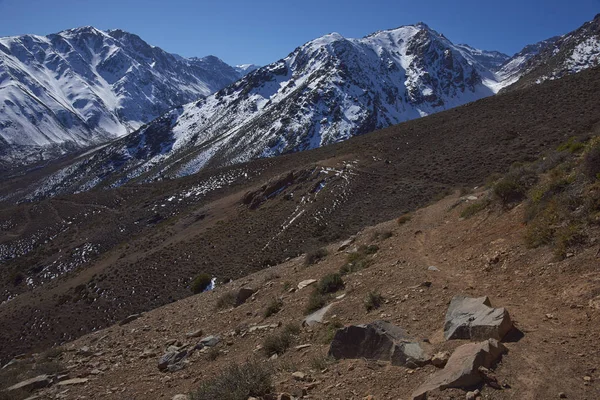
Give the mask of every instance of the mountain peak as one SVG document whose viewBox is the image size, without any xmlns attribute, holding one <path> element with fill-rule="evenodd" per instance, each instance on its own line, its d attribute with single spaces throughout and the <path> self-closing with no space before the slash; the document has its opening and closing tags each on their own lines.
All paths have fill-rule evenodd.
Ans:
<svg viewBox="0 0 600 400">
<path fill-rule="evenodd" d="M 69 29 L 58 32 L 58 34 L 64 36 L 87 35 L 103 35 L 107 34 L 103 31 L 96 28 L 92 26 L 83 26 L 77 28 Z"/>
</svg>

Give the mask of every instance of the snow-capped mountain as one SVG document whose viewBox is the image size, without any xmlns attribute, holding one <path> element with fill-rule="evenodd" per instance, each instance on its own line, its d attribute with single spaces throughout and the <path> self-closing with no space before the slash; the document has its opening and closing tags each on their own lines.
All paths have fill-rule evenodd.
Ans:
<svg viewBox="0 0 600 400">
<path fill-rule="evenodd" d="M 260 68 L 260 66 L 255 64 L 242 64 L 234 67 L 234 68 L 238 73 L 241 77 L 242 77 L 255 70 L 259 68 Z"/>
<path fill-rule="evenodd" d="M 175 109 L 130 135 L 107 146 L 59 173 L 58 182 L 78 182 L 86 188 L 100 183 L 116 185 L 135 178 L 147 180 L 188 175 L 204 167 L 238 163 L 257 157 L 266 157 L 315 148 L 398 123 L 444 110 L 495 94 L 498 84 L 494 73 L 488 66 L 496 67 L 507 57 L 500 53 L 480 51 L 467 46 L 457 46 L 423 23 L 375 33 L 360 39 L 350 39 L 334 33 L 318 38 L 299 47 L 284 59 L 251 72 L 240 80 L 210 96 Z"/>
<path fill-rule="evenodd" d="M 455 46 L 464 53 L 468 53 L 465 56 L 469 57 L 475 61 L 480 65 L 492 71 L 496 71 L 500 69 L 511 57 L 503 53 L 496 51 L 489 51 L 477 49 L 470 46 L 466 44 L 460 44 Z"/>
<path fill-rule="evenodd" d="M 500 71 L 501 78 L 507 79 L 511 78 L 516 82 L 510 89 L 516 89 L 569 75 L 590 68 L 600 65 L 600 13 L 591 21 L 587 22 L 577 29 L 567 34 L 549 39 L 532 46 L 527 46 L 522 52 L 518 54 L 507 64 Z M 521 53 L 529 54 L 529 56 L 522 57 L 519 65 L 512 67 L 511 63 L 519 62 Z M 510 73 L 511 67 L 514 72 Z M 528 53 L 528 49 L 533 50 Z"/>
<path fill-rule="evenodd" d="M 187 59 L 164 51 L 148 44 L 136 35 L 119 30 L 102 31 L 91 27 L 83 27 L 45 36 L 30 35 L 0 38 L 0 155 L 4 162 L 25 162 L 48 158 L 65 151 L 105 142 L 131 132 L 176 106 L 198 99 L 226 86 L 239 78 L 237 71 L 214 56 Z"/>
</svg>

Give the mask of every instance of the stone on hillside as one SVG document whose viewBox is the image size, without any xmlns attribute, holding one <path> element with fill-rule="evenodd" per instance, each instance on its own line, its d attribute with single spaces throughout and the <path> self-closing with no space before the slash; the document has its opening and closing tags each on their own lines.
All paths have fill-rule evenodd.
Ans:
<svg viewBox="0 0 600 400">
<path fill-rule="evenodd" d="M 192 332 L 187 333 L 186 336 L 188 338 L 194 338 L 202 336 L 203 332 L 202 329 L 198 329 Z"/>
<path fill-rule="evenodd" d="M 238 306 L 246 302 L 246 300 L 252 296 L 255 292 L 255 290 L 251 288 L 245 287 L 239 289 L 236 296 L 235 305 Z"/>
<path fill-rule="evenodd" d="M 306 380 L 306 374 L 300 371 L 295 371 L 297 372 L 292 373 L 292 377 L 296 380 L 298 381 L 302 381 Z"/>
<path fill-rule="evenodd" d="M 457 339 L 463 339 L 484 340 L 489 338 L 500 340 L 511 330 L 513 325 L 508 312 L 505 308 L 492 308 L 488 297 L 471 298 L 462 296 L 455 296 L 452 300 L 446 314 L 446 320 L 444 328 L 444 336 L 446 340 Z"/>
<path fill-rule="evenodd" d="M 309 327 L 314 325 L 323 323 L 324 318 L 327 313 L 335 303 L 332 303 L 314 312 L 309 315 L 302 321 L 302 325 L 305 326 L 309 326 Z"/>
<path fill-rule="evenodd" d="M 489 368 L 495 364 L 506 351 L 505 347 L 495 339 L 489 339 L 483 342 L 466 344 L 457 348 L 451 356 L 446 365 L 445 368 L 436 372 L 423 384 L 414 392 L 411 398 L 414 400 L 423 400 L 427 399 L 427 394 L 432 391 L 438 389 L 443 390 L 447 388 L 460 388 L 471 387 L 480 383 L 484 380 L 479 367 Z"/>
<path fill-rule="evenodd" d="M 286 393 L 280 393 L 277 398 L 277 400 L 292 400 L 292 398 L 290 394 Z"/>
<path fill-rule="evenodd" d="M 355 238 L 356 237 L 351 237 L 346 240 L 342 242 L 340 246 L 338 247 L 337 251 L 340 252 L 345 250 L 354 242 Z"/>
<path fill-rule="evenodd" d="M 141 314 L 134 314 L 132 315 L 131 315 L 122 320 L 119 324 L 121 326 L 125 325 L 137 319 L 143 315 Z"/>
<path fill-rule="evenodd" d="M 189 400 L 189 396 L 184 394 L 177 394 L 171 399 L 174 400 Z"/>
<path fill-rule="evenodd" d="M 39 376 L 20 382 L 6 389 L 5 391 L 14 391 L 16 390 L 31 391 L 47 387 L 52 384 L 52 377 L 49 375 L 39 375 Z"/>
<path fill-rule="evenodd" d="M 309 279 L 301 281 L 298 285 L 297 284 L 298 290 L 300 290 L 317 282 L 317 280 L 315 279 Z"/>
<path fill-rule="evenodd" d="M 218 344 L 220 340 L 218 337 L 214 336 L 209 336 L 204 338 L 198 343 L 200 344 L 204 347 L 213 347 L 217 345 Z"/>
<path fill-rule="evenodd" d="M 74 378 L 70 379 L 64 380 L 58 383 L 59 386 L 67 386 L 81 384 L 88 382 L 88 379 L 86 378 Z"/>
<path fill-rule="evenodd" d="M 183 368 L 183 364 L 181 363 L 188 355 L 188 351 L 184 349 L 180 351 L 171 351 L 164 354 L 159 360 L 158 365 L 158 369 L 161 371 L 171 371 Z"/>
<path fill-rule="evenodd" d="M 434 366 L 439 368 L 443 368 L 446 364 L 449 358 L 450 358 L 450 354 L 447 352 L 439 352 L 435 354 L 434 354 L 431 361 Z"/>
<path fill-rule="evenodd" d="M 405 366 L 413 368 L 427 364 L 430 360 L 429 351 L 429 345 L 424 342 L 410 338 L 401 328 L 384 321 L 376 321 L 369 324 L 349 326 L 337 331 L 329 349 L 329 355 L 337 359 L 352 359 L 363 358 L 376 360 L 389 361 L 394 365 Z"/>
</svg>

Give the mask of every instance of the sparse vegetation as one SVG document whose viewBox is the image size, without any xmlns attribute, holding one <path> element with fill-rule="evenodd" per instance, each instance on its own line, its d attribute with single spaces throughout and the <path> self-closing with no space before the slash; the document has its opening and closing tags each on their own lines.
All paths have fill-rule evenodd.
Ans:
<svg viewBox="0 0 600 400">
<path fill-rule="evenodd" d="M 305 314 L 307 315 L 312 313 L 316 311 L 325 306 L 329 298 L 328 296 L 321 293 L 316 289 L 312 291 L 305 309 Z"/>
<path fill-rule="evenodd" d="M 579 141 L 575 138 L 571 137 L 568 141 L 558 146 L 557 150 L 560 152 L 567 151 L 571 153 L 575 153 L 581 151 L 586 147 L 585 144 Z"/>
<path fill-rule="evenodd" d="M 286 324 L 284 328 L 284 332 L 291 335 L 297 335 L 300 333 L 301 329 L 299 324 L 297 323 L 289 322 L 291 323 Z"/>
<path fill-rule="evenodd" d="M 372 292 L 369 292 L 364 302 L 365 310 L 366 308 L 367 312 L 377 309 L 381 306 L 384 301 L 384 298 L 380 293 L 375 291 L 370 291 Z"/>
<path fill-rule="evenodd" d="M 279 312 L 283 306 L 283 301 L 278 298 L 274 298 L 268 305 L 264 313 L 264 317 L 267 318 Z"/>
<path fill-rule="evenodd" d="M 343 289 L 345 285 L 341 275 L 342 274 L 336 273 L 330 274 L 323 277 L 319 282 L 316 289 L 322 295 L 330 293 L 334 293 L 338 291 Z"/>
<path fill-rule="evenodd" d="M 596 180 L 600 180 L 600 141 L 591 146 L 588 152 L 584 155 L 582 166 L 583 172 L 587 178 L 593 181 Z"/>
<path fill-rule="evenodd" d="M 220 355 L 220 351 L 218 347 L 214 346 L 209 349 L 206 354 L 206 359 L 210 361 L 213 361 L 217 359 Z"/>
<path fill-rule="evenodd" d="M 205 273 L 202 273 L 195 277 L 190 286 L 191 291 L 195 294 L 197 294 L 203 292 L 210 286 L 211 282 L 211 276 Z"/>
<path fill-rule="evenodd" d="M 225 309 L 230 307 L 234 307 L 236 304 L 236 294 L 231 291 L 223 293 L 217 300 L 216 305 L 217 310 L 218 309 Z"/>
<path fill-rule="evenodd" d="M 378 230 L 373 232 L 371 236 L 372 240 L 381 241 L 389 238 L 393 236 L 393 232 L 389 230 L 385 230 L 381 231 L 382 230 Z"/>
<path fill-rule="evenodd" d="M 328 253 L 326 249 L 324 248 L 320 248 L 315 250 L 311 251 L 306 254 L 304 262 L 305 266 L 309 266 L 314 264 L 326 257 Z"/>
<path fill-rule="evenodd" d="M 399 225 L 403 225 L 411 220 L 412 216 L 412 214 L 408 213 L 405 214 L 397 218 L 397 222 Z"/>
<path fill-rule="evenodd" d="M 474 202 L 471 203 L 465 207 L 462 211 L 460 215 L 463 218 L 469 218 L 473 216 L 483 210 L 487 208 L 491 203 L 490 199 L 488 198 L 484 198 L 484 199 Z"/>
<path fill-rule="evenodd" d="M 334 337 L 337 331 L 345 326 L 340 321 L 336 319 L 331 321 L 330 322 L 330 323 L 326 325 L 321 337 L 321 342 L 324 344 L 330 344 Z"/>
<path fill-rule="evenodd" d="M 325 370 L 328 366 L 334 362 L 334 358 L 327 356 L 317 356 L 313 358 L 312 358 L 310 362 L 310 365 L 312 369 L 316 371 L 320 371 Z"/>
<path fill-rule="evenodd" d="M 200 387 L 197 391 L 191 394 L 191 400 L 212 400 L 216 399 L 225 400 L 246 400 L 250 397 L 261 397 L 270 394 L 272 390 L 272 371 L 267 365 L 256 362 L 249 362 L 241 365 L 232 365 L 215 378 L 204 383 Z"/>
<path fill-rule="evenodd" d="M 269 357 L 275 354 L 280 355 L 286 352 L 290 346 L 292 342 L 292 334 L 286 330 L 281 331 L 283 332 L 272 334 L 266 337 L 263 343 L 263 350 L 266 356 Z"/>
</svg>

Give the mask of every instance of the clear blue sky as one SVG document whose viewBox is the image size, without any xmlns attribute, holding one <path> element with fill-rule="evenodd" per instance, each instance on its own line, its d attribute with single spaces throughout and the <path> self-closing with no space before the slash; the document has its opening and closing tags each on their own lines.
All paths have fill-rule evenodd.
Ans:
<svg viewBox="0 0 600 400">
<path fill-rule="evenodd" d="M 351 0 L 339 1 L 317 0 L 292 1 L 242 0 L 0 0 L 0 36 L 30 33 L 43 35 L 74 27 L 89 25 L 102 29 L 118 28 L 137 34 L 149 43 L 184 56 L 202 56 L 213 54 L 230 64 L 253 63 L 264 65 L 284 57 L 298 46 L 321 35 L 335 31 L 347 37 L 360 37 L 375 31 L 423 21 L 455 43 L 467 43 L 478 48 L 503 51 L 511 56 L 525 45 L 573 30 L 600 13 L 600 0 L 506 0 L 493 2 L 485 0 Z"/>
</svg>

